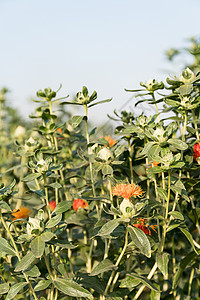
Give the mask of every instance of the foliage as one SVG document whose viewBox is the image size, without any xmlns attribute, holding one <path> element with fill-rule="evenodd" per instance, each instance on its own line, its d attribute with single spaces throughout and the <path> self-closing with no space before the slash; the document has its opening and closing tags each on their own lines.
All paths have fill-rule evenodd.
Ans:
<svg viewBox="0 0 200 300">
<path fill-rule="evenodd" d="M 2 88 L 0 96 L 0 125 L 2 142 L 0 149 L 0 170 L 1 174 L 0 201 L 1 234 L 0 241 L 0 291 L 1 299 L 61 299 L 140 299 L 199 299 L 200 211 L 199 199 L 200 183 L 200 148 L 199 127 L 200 99 L 199 44 L 193 40 L 192 53 L 196 62 L 190 68 L 186 66 L 181 75 L 166 79 L 166 84 L 153 79 L 145 83 L 141 82 L 141 89 L 127 91 L 137 93 L 135 106 L 143 102 L 156 106 L 155 116 L 147 116 L 143 113 L 139 117 L 127 111 L 118 112 L 114 111 L 118 125 L 115 130 L 115 139 L 108 136 L 99 136 L 95 128 L 89 130 L 88 119 L 88 112 L 95 105 L 104 105 L 112 99 L 98 100 L 95 90 L 90 96 L 88 89 L 84 86 L 75 99 L 57 98 L 58 91 L 54 91 L 49 88 L 38 91 L 35 101 L 38 105 L 35 112 L 31 117 L 33 121 L 28 125 L 20 123 L 11 117 L 12 111 L 5 108 L 7 90 Z M 82 114 L 73 116 L 64 110 L 70 105 L 77 105 L 83 110 Z M 170 60 L 180 51 L 168 52 Z"/>
</svg>

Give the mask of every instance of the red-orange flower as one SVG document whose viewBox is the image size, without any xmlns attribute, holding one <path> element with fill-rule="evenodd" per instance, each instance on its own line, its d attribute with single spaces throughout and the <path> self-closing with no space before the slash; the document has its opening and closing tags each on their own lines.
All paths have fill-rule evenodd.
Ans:
<svg viewBox="0 0 200 300">
<path fill-rule="evenodd" d="M 61 133 L 62 133 L 62 129 L 60 128 L 58 128 L 57 131 Z"/>
<path fill-rule="evenodd" d="M 73 205 L 72 206 L 76 213 L 78 209 L 80 207 L 85 208 L 89 205 L 88 204 L 85 200 L 81 199 L 76 199 L 73 201 Z"/>
<path fill-rule="evenodd" d="M 196 143 L 193 147 L 193 156 L 194 160 L 198 161 L 197 160 L 197 159 L 200 155 L 200 142 Z"/>
<path fill-rule="evenodd" d="M 130 197 L 141 197 L 143 194 L 144 193 L 140 186 L 139 186 L 135 184 L 124 184 L 123 183 L 116 185 L 113 189 L 112 193 L 117 196 L 121 196 L 126 199 L 130 199 Z"/>
<path fill-rule="evenodd" d="M 111 147 L 117 142 L 110 136 L 110 135 L 108 136 L 104 136 L 104 138 L 108 143 L 110 148 Z"/>
<path fill-rule="evenodd" d="M 52 212 L 55 208 L 56 206 L 56 201 L 51 201 L 49 204 L 49 206 Z"/>
<path fill-rule="evenodd" d="M 142 230 L 145 234 L 151 235 L 151 231 L 150 228 L 152 228 L 156 233 L 156 228 L 155 230 L 156 225 L 154 225 L 148 226 L 144 225 L 145 221 L 145 219 L 141 218 L 140 217 L 136 224 L 133 224 L 133 226 L 138 228 Z"/>
<path fill-rule="evenodd" d="M 16 209 L 12 214 L 13 217 L 14 215 L 14 219 L 12 220 L 21 219 L 19 218 L 23 219 L 27 218 L 29 215 L 31 211 L 27 208 L 25 207 L 21 207 L 23 208 Z"/>
</svg>

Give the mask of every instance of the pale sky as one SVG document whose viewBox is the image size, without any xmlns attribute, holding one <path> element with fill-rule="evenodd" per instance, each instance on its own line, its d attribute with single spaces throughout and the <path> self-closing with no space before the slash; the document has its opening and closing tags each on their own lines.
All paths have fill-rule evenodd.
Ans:
<svg viewBox="0 0 200 300">
<path fill-rule="evenodd" d="M 175 67 L 167 62 L 164 52 L 172 47 L 184 47 L 189 45 L 187 39 L 192 36 L 199 37 L 200 33 L 199 19 L 200 1 L 196 0 L 170 0 L 166 1 L 154 0 L 73 0 L 0 0 L 0 37 L 1 41 L 0 54 L 0 87 L 5 86 L 10 89 L 9 100 L 14 106 L 18 108 L 23 115 L 27 115 L 34 111 L 30 98 L 35 96 L 36 91 L 50 86 L 54 91 L 58 88 L 61 82 L 63 87 L 58 96 L 73 95 L 82 89 L 82 85 L 86 85 L 91 93 L 96 90 L 98 94 L 98 100 L 113 98 L 111 103 L 91 108 L 90 115 L 91 120 L 100 122 L 106 120 L 107 113 L 112 114 L 114 108 L 119 109 L 133 95 L 124 91 L 124 88 L 131 89 L 137 89 L 141 81 L 146 81 L 151 78 L 162 80 L 168 75 L 173 75 L 173 70 L 181 71 L 180 60 Z M 130 102 L 127 109 L 134 106 Z"/>
</svg>

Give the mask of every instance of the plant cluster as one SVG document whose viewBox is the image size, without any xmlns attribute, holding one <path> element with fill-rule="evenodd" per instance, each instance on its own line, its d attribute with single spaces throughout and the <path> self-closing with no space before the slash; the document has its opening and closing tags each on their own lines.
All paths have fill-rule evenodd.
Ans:
<svg viewBox="0 0 200 300">
<path fill-rule="evenodd" d="M 90 129 L 88 113 L 94 105 L 106 105 L 111 99 L 97 101 L 97 92 L 90 94 L 85 86 L 72 101 L 65 97 L 57 98 L 58 91 L 54 91 L 50 88 L 38 91 L 35 101 L 39 104 L 31 118 L 35 121 L 31 125 L 19 124 L 10 112 L 5 109 L 6 89 L 1 89 L 0 100 L 0 125 L 2 142 L 0 148 L 0 170 L 2 183 L 0 187 L 0 215 L 1 225 L 0 248 L 0 299 L 54 300 L 81 299 L 119 300 L 124 299 L 200 299 L 199 285 L 200 262 L 199 258 L 200 250 L 200 207 L 199 203 L 200 187 L 200 146 L 199 129 L 200 97 L 200 74 L 187 66 L 180 75 L 166 80 L 166 84 L 153 79 L 141 84 L 141 89 L 126 91 L 140 93 L 135 96 L 144 96 L 135 105 L 145 102 L 156 107 L 156 114 L 152 116 L 141 115 L 137 116 L 128 111 L 116 112 L 114 119 L 117 123 L 114 134 L 103 136 L 99 135 L 96 128 Z M 73 116 L 64 110 L 70 105 L 78 105 L 83 113 Z"/>
</svg>

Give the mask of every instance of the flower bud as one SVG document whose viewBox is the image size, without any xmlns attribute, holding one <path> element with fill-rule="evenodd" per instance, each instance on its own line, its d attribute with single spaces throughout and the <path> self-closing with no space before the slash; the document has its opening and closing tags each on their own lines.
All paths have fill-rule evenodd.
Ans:
<svg viewBox="0 0 200 300">
<path fill-rule="evenodd" d="M 134 216 L 135 214 L 135 210 L 134 206 L 130 200 L 129 199 L 125 199 L 125 197 L 120 205 L 120 209 L 123 215 L 123 217 L 128 218 L 130 218 Z"/>
<path fill-rule="evenodd" d="M 104 148 L 99 151 L 97 156 L 101 159 L 105 161 L 108 161 L 110 159 L 112 160 L 114 157 L 112 151 L 107 148 Z"/>
<path fill-rule="evenodd" d="M 35 234 L 31 232 L 34 230 L 38 230 L 39 233 L 44 231 L 44 226 L 41 220 L 37 219 L 38 218 L 33 218 L 29 217 L 29 218 L 26 229 L 27 229 L 27 234 L 30 235 Z"/>
<path fill-rule="evenodd" d="M 15 131 L 14 133 L 14 137 L 17 138 L 21 139 L 21 138 L 25 137 L 26 131 L 26 129 L 24 127 L 20 126 L 18 126 Z"/>
</svg>

